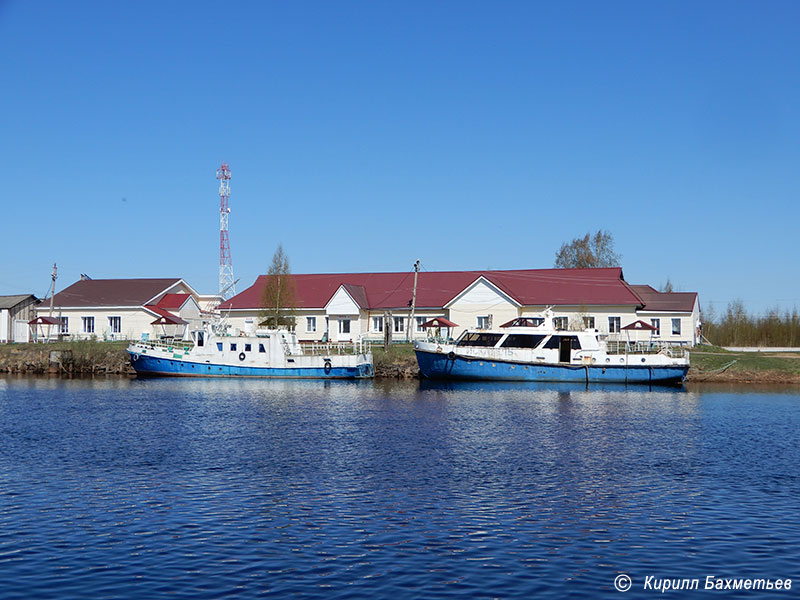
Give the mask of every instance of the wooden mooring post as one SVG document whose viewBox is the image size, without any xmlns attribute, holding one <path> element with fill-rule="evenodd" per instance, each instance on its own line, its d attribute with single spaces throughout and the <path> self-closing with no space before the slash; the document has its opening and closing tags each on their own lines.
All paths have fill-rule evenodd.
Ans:
<svg viewBox="0 0 800 600">
<path fill-rule="evenodd" d="M 392 312 L 385 312 L 383 317 L 384 321 L 384 326 L 383 330 L 384 334 L 384 350 L 388 351 L 391 345 L 392 341 Z"/>
</svg>

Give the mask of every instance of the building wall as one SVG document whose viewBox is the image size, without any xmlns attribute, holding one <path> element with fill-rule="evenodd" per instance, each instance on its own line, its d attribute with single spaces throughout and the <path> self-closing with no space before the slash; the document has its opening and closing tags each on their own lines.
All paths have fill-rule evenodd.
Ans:
<svg viewBox="0 0 800 600">
<path fill-rule="evenodd" d="M 619 317 L 621 328 L 640 319 L 649 324 L 652 317 L 661 318 L 661 335 L 655 338 L 668 343 L 695 344 L 699 314 L 698 307 L 693 313 L 647 312 L 637 312 L 636 307 L 631 305 L 614 306 L 552 306 L 553 317 L 566 317 L 569 329 L 583 329 L 583 317 L 594 317 L 595 327 L 603 335 L 609 335 L 609 317 Z M 547 306 L 528 306 L 518 307 L 498 295 L 486 302 L 485 289 L 478 294 L 454 301 L 448 308 L 433 309 L 427 308 L 415 312 L 415 317 L 424 317 L 426 321 L 440 315 L 458 324 L 452 333 L 453 337 L 457 337 L 467 328 L 476 328 L 478 316 L 491 316 L 494 328 L 517 317 L 540 317 Z M 324 308 L 298 310 L 296 316 L 296 332 L 300 341 L 321 341 L 325 333 L 325 317 L 330 318 L 331 342 L 338 339 L 338 319 L 345 315 L 329 315 Z M 360 310 L 358 314 L 347 315 L 351 320 L 351 337 L 355 340 L 359 332 L 369 340 L 383 340 L 383 333 L 373 327 L 373 316 L 383 320 L 384 310 Z M 244 318 L 257 318 L 257 309 L 246 311 L 232 311 L 229 320 L 233 327 L 244 330 Z M 392 317 L 403 317 L 404 325 L 402 332 L 391 332 L 394 341 L 405 341 L 410 309 L 391 310 Z M 619 338 L 646 341 L 652 339 L 649 332 L 633 331 L 627 334 L 620 331 Z M 307 332 L 306 327 L 306 316 L 315 316 L 317 321 L 317 332 Z M 681 335 L 671 334 L 671 318 L 681 318 Z M 417 328 L 415 319 L 412 332 L 414 339 L 424 339 L 428 333 Z"/>
<path fill-rule="evenodd" d="M 33 297 L 29 297 L 18 304 L 8 309 L 2 309 L 0 312 L 0 342 L 28 342 L 27 335 L 22 340 L 18 334 L 15 339 L 15 330 L 20 330 L 18 333 L 27 332 L 27 328 L 16 327 L 15 324 L 18 321 L 28 322 L 36 317 L 36 312 L 37 300 Z"/>
<path fill-rule="evenodd" d="M 448 313 L 447 318 L 459 326 L 454 330 L 457 337 L 464 329 L 479 327 L 479 322 L 484 327 L 495 328 L 510 320 L 520 316 L 520 307 L 506 295 L 484 280 L 478 280 L 448 304 Z"/>
</svg>

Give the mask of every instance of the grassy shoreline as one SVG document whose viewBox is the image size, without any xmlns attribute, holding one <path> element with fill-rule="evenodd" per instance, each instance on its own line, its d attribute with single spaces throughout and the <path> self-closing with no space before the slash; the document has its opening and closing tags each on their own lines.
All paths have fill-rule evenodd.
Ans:
<svg viewBox="0 0 800 600">
<path fill-rule="evenodd" d="M 45 344 L 0 344 L 0 373 L 23 373 L 38 374 L 54 371 L 49 359 L 51 351 L 66 352 L 71 359 L 58 367 L 55 372 L 74 375 L 107 374 L 130 375 L 134 374 L 125 349 L 129 342 L 74 341 Z M 691 351 L 691 366 L 687 382 L 704 382 L 800 384 L 800 348 L 795 352 L 732 352 L 715 346 L 699 346 Z M 420 377 L 413 349 L 410 344 L 394 344 L 386 351 L 380 346 L 373 347 L 373 352 L 376 377 L 402 379 Z"/>
</svg>

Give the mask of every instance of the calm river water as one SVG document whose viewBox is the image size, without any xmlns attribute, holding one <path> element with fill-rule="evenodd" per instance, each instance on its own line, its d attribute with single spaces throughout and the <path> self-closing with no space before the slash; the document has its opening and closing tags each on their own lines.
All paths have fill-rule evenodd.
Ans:
<svg viewBox="0 0 800 600">
<path fill-rule="evenodd" d="M 646 577 L 700 579 L 700 596 L 759 597 L 759 592 L 702 592 L 705 576 L 793 579 L 792 597 L 800 590 L 800 389 L 717 389 L 660 390 L 532 385 L 459 385 L 428 387 L 419 383 L 217 380 L 58 380 L 0 377 L 0 598 L 189 598 L 254 597 L 387 598 L 494 597 L 510 598 L 615 597 L 614 577 L 625 572 L 634 582 L 626 597 L 658 595 L 642 589 Z"/>
</svg>

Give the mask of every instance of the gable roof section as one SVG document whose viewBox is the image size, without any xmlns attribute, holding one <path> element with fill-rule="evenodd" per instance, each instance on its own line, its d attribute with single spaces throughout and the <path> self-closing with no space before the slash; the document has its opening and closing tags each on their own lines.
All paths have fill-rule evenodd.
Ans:
<svg viewBox="0 0 800 600">
<path fill-rule="evenodd" d="M 660 292 L 648 285 L 630 285 L 634 292 L 641 298 L 644 305 L 642 310 L 646 311 L 669 312 L 693 312 L 697 297 L 697 292 Z"/>
<path fill-rule="evenodd" d="M 482 277 L 522 305 L 641 305 L 642 301 L 624 281 L 620 267 L 599 269 L 551 269 L 529 270 L 419 272 L 416 305 L 418 309 L 443 307 L 469 286 Z M 292 275 L 296 290 L 297 308 L 323 308 L 340 286 L 346 285 L 351 296 L 358 287 L 364 288 L 364 297 L 353 297 L 360 304 L 365 301 L 363 308 L 377 310 L 409 307 L 412 296 L 414 276 L 413 272 L 400 273 L 306 274 Z M 220 305 L 220 310 L 255 309 L 260 307 L 261 292 L 266 284 L 267 276 L 259 276 L 252 286 Z"/>
<path fill-rule="evenodd" d="M 341 285 L 359 307 L 364 309 L 369 307 L 366 290 L 362 285 L 358 285 L 346 283 L 346 284 Z"/>
<path fill-rule="evenodd" d="M 0 296 L 0 309 L 9 309 L 13 308 L 19 304 L 31 298 L 35 301 L 37 301 L 37 299 L 34 295 L 30 294 L 22 294 L 20 295 L 12 295 Z"/>
<path fill-rule="evenodd" d="M 445 308 L 461 300 L 480 285 L 483 284 L 484 287 L 490 289 L 493 294 L 504 297 L 504 299 L 515 305 L 520 306 L 520 303 L 510 294 L 484 276 L 482 275 L 460 292 L 444 305 Z"/>
<path fill-rule="evenodd" d="M 179 310 L 187 302 L 191 295 L 187 293 L 167 293 L 154 305 L 169 310 Z"/>
<path fill-rule="evenodd" d="M 80 280 L 55 295 L 54 300 L 54 305 L 60 307 L 122 307 L 129 306 L 136 307 L 141 306 L 180 281 L 180 278 L 151 278 L 149 279 L 96 279 Z"/>
</svg>

